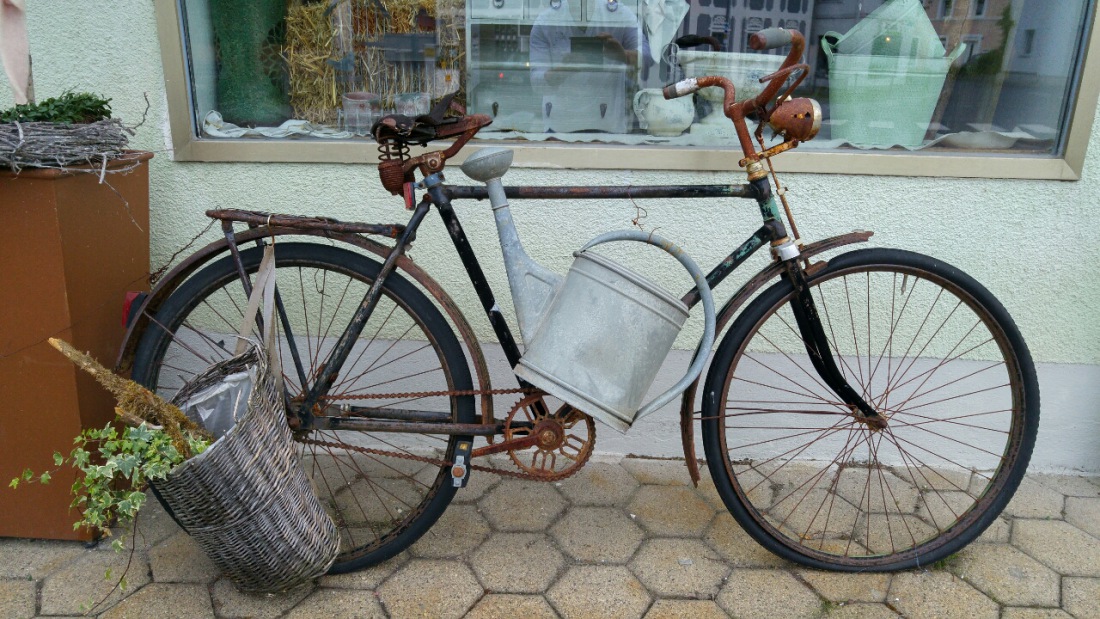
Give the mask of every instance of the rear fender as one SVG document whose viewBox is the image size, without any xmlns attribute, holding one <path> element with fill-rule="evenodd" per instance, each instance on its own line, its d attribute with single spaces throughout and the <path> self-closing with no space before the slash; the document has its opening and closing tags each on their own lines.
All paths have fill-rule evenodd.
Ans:
<svg viewBox="0 0 1100 619">
<path fill-rule="evenodd" d="M 115 367 L 116 371 L 127 371 L 131 369 L 135 350 L 152 318 L 171 294 L 193 273 L 230 251 L 228 240 L 220 239 L 201 248 L 171 270 L 160 279 L 134 313 L 134 317 L 127 328 Z M 397 259 L 397 268 L 413 280 L 434 299 L 458 331 L 472 361 L 480 389 L 491 389 L 490 377 L 482 348 L 469 323 L 453 300 L 439 284 L 408 257 L 403 255 Z M 238 246 L 268 237 L 289 235 L 321 237 L 347 243 L 384 260 L 392 248 L 366 237 L 353 233 L 262 226 L 234 234 L 235 242 Z M 493 422 L 492 397 L 481 397 L 482 423 Z"/>
</svg>

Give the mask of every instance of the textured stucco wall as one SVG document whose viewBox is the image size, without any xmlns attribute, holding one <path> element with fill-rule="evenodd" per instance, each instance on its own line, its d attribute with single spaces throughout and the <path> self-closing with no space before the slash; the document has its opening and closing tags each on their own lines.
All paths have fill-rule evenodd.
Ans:
<svg viewBox="0 0 1100 619">
<path fill-rule="evenodd" d="M 803 235 L 812 240 L 855 229 L 875 229 L 873 244 L 913 249 L 935 255 L 968 271 L 1001 298 L 1021 328 L 1042 371 L 1043 422 L 1036 462 L 1047 468 L 1100 469 L 1100 388 L 1096 380 L 1100 363 L 1100 272 L 1100 227 L 1095 222 L 1095 205 L 1100 202 L 1100 134 L 1093 135 L 1081 182 L 938 179 L 829 175 L 791 175 L 784 177 Z M 205 226 L 204 209 L 236 207 L 375 221 L 403 222 L 408 214 L 381 189 L 372 166 L 325 164 L 214 164 L 173 162 L 168 147 L 167 110 L 152 1 L 114 0 L 87 4 L 70 0 L 28 2 L 29 26 L 37 97 L 55 96 L 66 89 L 89 90 L 111 97 L 117 115 L 133 123 L 141 118 L 147 95 L 152 107 L 133 144 L 156 153 L 151 167 L 153 264 L 157 266 Z M 561 273 L 569 265 L 571 252 L 598 232 L 629 226 L 637 210 L 629 200 L 598 203 L 517 204 L 512 211 L 531 255 Z M 645 224 L 682 243 L 702 265 L 712 265 L 760 224 L 754 208 L 746 200 L 727 204 L 670 200 L 639 202 L 649 212 Z M 449 289 L 480 329 L 488 330 L 474 312 L 478 306 L 441 227 L 429 220 L 411 254 Z M 704 173 L 515 170 L 509 173 L 507 182 L 548 184 L 728 182 L 728 176 Z M 490 212 L 485 204 L 470 203 L 458 209 L 505 307 L 508 299 Z M 687 286 L 673 260 L 658 260 L 645 271 L 676 290 Z M 728 294 L 744 278 L 735 276 L 715 292 Z M 643 439 L 616 450 L 647 452 Z M 0 107 L 12 104 L 10 90 L 0 87 Z M 649 262 L 655 254 L 640 252 L 626 260 Z M 759 256 L 751 269 L 761 266 L 766 258 Z M 450 180 L 462 180 L 456 170 Z"/>
</svg>

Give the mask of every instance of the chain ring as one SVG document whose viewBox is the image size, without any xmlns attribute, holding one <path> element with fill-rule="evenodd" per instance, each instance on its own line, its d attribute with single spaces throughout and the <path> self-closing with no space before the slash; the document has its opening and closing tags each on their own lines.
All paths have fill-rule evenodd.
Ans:
<svg viewBox="0 0 1100 619">
<path fill-rule="evenodd" d="M 521 471 L 513 471 L 470 463 L 470 469 L 513 478 L 541 481 L 555 481 L 567 478 L 583 468 L 592 454 L 595 438 L 595 424 L 590 416 L 567 405 L 562 405 L 554 415 L 538 415 L 545 423 L 544 427 L 553 431 L 556 424 L 560 430 L 563 447 L 567 438 L 566 431 L 581 421 L 585 422 L 588 438 L 581 441 L 582 445 L 577 451 L 579 456 L 568 466 L 556 471 L 528 465 L 519 461 L 517 454 L 528 450 L 509 451 L 510 458 Z M 363 398 L 368 399 L 387 399 L 397 397 L 455 396 L 474 395 L 498 395 L 510 393 L 528 393 L 509 411 L 504 430 L 504 438 L 510 438 L 521 428 L 513 427 L 513 421 L 518 413 L 542 399 L 545 393 L 529 387 L 517 389 L 478 389 L 468 390 L 325 396 L 324 400 L 338 401 Z M 370 455 L 395 457 L 406 460 L 423 462 L 434 465 L 448 467 L 453 463 L 434 458 L 387 450 L 357 446 L 311 438 L 308 432 L 295 431 L 295 441 L 299 443 L 330 448 L 342 448 Z M 570 421 L 567 427 L 555 419 L 564 410 Z M 486 437 L 491 445 L 494 441 L 491 436 Z M 567 460 L 573 457 L 563 453 Z"/>
<path fill-rule="evenodd" d="M 545 481 L 554 481 L 567 478 L 583 468 L 593 452 L 596 433 L 595 423 L 590 416 L 568 405 L 563 405 L 553 413 L 548 413 L 543 400 L 543 394 L 539 393 L 522 398 L 509 412 L 503 427 L 504 440 L 538 434 L 540 438 L 537 444 L 528 448 L 508 451 L 509 456 L 515 466 L 534 478 Z"/>
</svg>

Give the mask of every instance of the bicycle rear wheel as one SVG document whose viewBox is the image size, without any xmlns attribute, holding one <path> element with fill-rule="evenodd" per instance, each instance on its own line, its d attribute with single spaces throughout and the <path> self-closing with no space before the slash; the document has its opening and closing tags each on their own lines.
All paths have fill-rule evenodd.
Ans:
<svg viewBox="0 0 1100 619">
<path fill-rule="evenodd" d="M 456 442 L 472 437 L 406 433 L 318 430 L 295 433 L 304 467 L 341 534 L 341 551 L 330 572 L 337 573 L 358 569 L 391 557 L 414 542 L 437 520 L 455 494 L 446 462 L 452 461 Z M 325 404 L 434 412 L 448 422 L 473 423 L 475 419 L 473 398 L 415 394 L 473 388 L 463 348 L 443 316 L 421 291 L 396 273 L 388 277 L 379 302 L 336 381 Z M 302 394 L 302 381 L 312 381 L 381 268 L 376 261 L 340 248 L 318 244 L 279 242 L 276 251 L 278 301 L 287 320 L 278 325 L 283 372 L 290 401 Z M 187 381 L 214 362 L 231 356 L 246 300 L 233 260 L 228 256 L 205 267 L 182 284 L 159 309 L 135 352 L 133 378 L 169 399 Z M 259 247 L 241 251 L 246 270 L 254 275 L 262 256 Z M 292 346 L 297 349 L 300 367 L 293 361 Z"/>
<path fill-rule="evenodd" d="M 872 248 L 841 255 L 808 281 L 835 360 L 848 381 L 889 423 L 877 431 L 855 417 L 814 371 L 789 305 L 794 290 L 785 280 L 771 286 L 747 307 L 722 342 L 708 375 L 703 405 L 704 444 L 711 475 L 727 508 L 752 537 L 779 556 L 812 567 L 841 570 L 896 570 L 929 564 L 956 552 L 986 529 L 1003 509 L 1021 481 L 1034 444 L 1039 414 L 1038 384 L 1030 355 L 1015 325 L 999 302 L 975 280 L 947 264 L 915 253 Z"/>
</svg>

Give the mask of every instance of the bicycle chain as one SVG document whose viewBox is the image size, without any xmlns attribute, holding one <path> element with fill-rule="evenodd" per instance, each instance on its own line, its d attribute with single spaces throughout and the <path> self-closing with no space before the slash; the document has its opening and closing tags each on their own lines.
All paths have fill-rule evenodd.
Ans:
<svg viewBox="0 0 1100 619">
<path fill-rule="evenodd" d="M 540 392 L 535 388 L 522 388 L 475 389 L 465 390 L 450 390 L 372 394 L 325 395 L 320 399 L 333 401 L 344 400 L 367 399 L 417 399 L 426 397 L 445 396 L 468 396 L 487 395 L 532 394 Z"/>
<path fill-rule="evenodd" d="M 394 457 L 407 460 L 422 462 L 442 467 L 451 467 L 453 463 L 438 459 L 404 453 L 362 447 L 313 439 L 295 439 L 301 443 L 323 447 L 357 451 L 369 455 L 377 455 Z M 492 473 L 508 477 L 540 481 L 548 481 L 537 475 L 516 471 L 497 469 L 472 463 L 468 465 L 470 469 Z"/>
<path fill-rule="evenodd" d="M 477 389 L 467 390 L 393 393 L 389 394 L 374 394 L 327 396 L 321 399 L 336 400 L 361 399 L 412 399 L 437 396 L 458 396 L 524 394 L 526 396 L 542 392 L 536 388 L 521 388 Z M 439 459 L 416 455 L 306 438 L 298 438 L 299 443 L 323 447 L 350 450 L 369 455 L 388 456 L 413 461 L 417 461 L 442 467 L 450 467 L 454 463 Z M 475 464 L 471 462 L 468 467 L 473 470 L 482 471 L 513 478 L 538 481 L 555 481 L 565 477 L 551 476 L 501 469 Z M 517 403 L 510 412 L 510 414 L 526 400 Z M 586 456 L 581 465 L 588 460 Z"/>
</svg>

